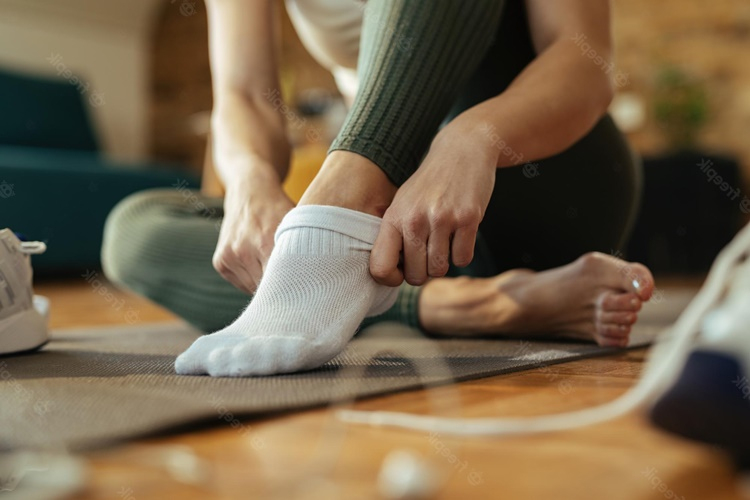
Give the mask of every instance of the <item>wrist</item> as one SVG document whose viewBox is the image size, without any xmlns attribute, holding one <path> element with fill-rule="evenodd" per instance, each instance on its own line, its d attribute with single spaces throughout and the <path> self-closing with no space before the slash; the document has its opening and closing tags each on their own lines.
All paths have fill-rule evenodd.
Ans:
<svg viewBox="0 0 750 500">
<path fill-rule="evenodd" d="M 211 137 L 214 161 L 218 171 L 226 184 L 239 177 L 244 177 L 258 170 L 262 171 L 270 168 L 275 171 L 278 178 L 282 181 L 288 172 L 291 153 L 291 149 L 283 127 L 277 127 L 270 123 L 264 128 L 259 128 L 257 116 L 235 109 L 234 113 L 222 112 L 214 109 L 211 119 Z M 270 120 L 261 120 L 264 124 Z"/>
<path fill-rule="evenodd" d="M 498 140 L 499 132 L 491 122 L 478 116 L 471 115 L 466 111 L 454 119 L 439 132 L 435 139 L 438 144 L 450 148 L 460 148 L 472 152 L 472 156 L 479 156 L 481 163 L 492 168 L 497 167 L 502 148 L 503 142 Z"/>
<path fill-rule="evenodd" d="M 227 189 L 231 186 L 244 184 L 249 180 L 260 182 L 281 184 L 286 173 L 287 165 L 282 169 L 277 167 L 248 148 L 244 147 L 226 148 L 226 144 L 220 145 L 214 142 L 213 162 L 216 170 Z"/>
<path fill-rule="evenodd" d="M 256 196 L 261 195 L 270 196 L 276 193 L 283 192 L 282 183 L 278 175 L 273 168 L 266 166 L 255 165 L 257 166 L 245 166 L 242 170 L 238 170 L 234 172 L 226 186 L 226 191 L 227 195 L 233 196 L 238 194 L 244 197 L 251 195 Z"/>
</svg>

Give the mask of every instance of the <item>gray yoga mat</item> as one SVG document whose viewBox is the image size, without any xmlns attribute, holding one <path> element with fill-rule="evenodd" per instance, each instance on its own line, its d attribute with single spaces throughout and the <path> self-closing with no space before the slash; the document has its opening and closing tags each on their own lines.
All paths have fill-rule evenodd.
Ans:
<svg viewBox="0 0 750 500">
<path fill-rule="evenodd" d="M 24 355 L 0 357 L 0 448 L 30 447 L 65 448 L 73 450 L 99 447 L 127 439 L 171 430 L 202 422 L 227 423 L 227 417 L 259 415 L 323 405 L 332 402 L 484 377 L 617 352 L 581 342 L 507 340 L 434 340 L 395 324 L 376 325 L 357 336 L 342 354 L 319 369 L 302 373 L 256 378 L 212 378 L 205 376 L 176 376 L 173 367 L 174 358 L 190 345 L 199 334 L 181 323 L 55 331 L 51 340 L 42 350 Z M 678 315 L 689 297 L 683 294 L 673 294 L 646 310 L 632 337 L 631 347 L 646 345 Z"/>
</svg>

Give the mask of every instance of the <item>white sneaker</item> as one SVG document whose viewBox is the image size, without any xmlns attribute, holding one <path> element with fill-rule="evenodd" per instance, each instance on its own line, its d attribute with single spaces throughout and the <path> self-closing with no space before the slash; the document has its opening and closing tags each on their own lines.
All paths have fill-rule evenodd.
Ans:
<svg viewBox="0 0 750 500">
<path fill-rule="evenodd" d="M 21 242 L 10 229 L 1 229 L 0 234 L 0 355 L 36 349 L 48 341 L 47 323 L 49 307 L 47 298 L 33 295 L 32 284 L 32 270 L 29 255 L 42 253 L 47 249 L 43 242 Z"/>
</svg>

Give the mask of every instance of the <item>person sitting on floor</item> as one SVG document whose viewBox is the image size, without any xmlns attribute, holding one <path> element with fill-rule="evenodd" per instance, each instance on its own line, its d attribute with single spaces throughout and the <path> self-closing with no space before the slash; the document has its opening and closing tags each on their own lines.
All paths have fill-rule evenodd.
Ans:
<svg viewBox="0 0 750 500">
<path fill-rule="evenodd" d="M 437 335 L 507 335 L 557 333 L 594 340 L 604 346 L 625 346 L 641 305 L 653 294 L 653 279 L 647 268 L 612 256 L 624 245 L 637 209 L 641 167 L 606 111 L 613 94 L 608 0 L 478 0 L 474 2 L 387 0 L 287 0 L 287 9 L 303 42 L 322 65 L 330 69 L 350 105 L 349 113 L 318 174 L 295 208 L 280 186 L 288 170 L 290 151 L 282 112 L 264 96 L 278 88 L 273 1 L 208 0 L 214 102 L 212 121 L 215 163 L 226 187 L 225 199 L 201 197 L 193 204 L 175 190 L 147 191 L 124 200 L 108 217 L 103 252 L 104 271 L 111 280 L 149 297 L 205 331 L 220 330 L 199 339 L 175 361 L 177 373 L 243 376 L 291 372 L 318 367 L 340 352 L 364 321 L 397 320 Z M 222 219 L 218 235 L 211 211 Z M 581 40 L 595 59 L 582 54 Z"/>
</svg>

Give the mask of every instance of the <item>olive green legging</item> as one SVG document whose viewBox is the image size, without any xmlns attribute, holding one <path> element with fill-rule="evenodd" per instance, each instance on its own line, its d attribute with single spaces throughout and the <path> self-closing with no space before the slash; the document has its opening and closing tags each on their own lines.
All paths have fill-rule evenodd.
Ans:
<svg viewBox="0 0 750 500">
<path fill-rule="evenodd" d="M 534 57 L 523 0 L 477 0 L 471 3 L 452 0 L 369 0 L 363 22 L 359 66 L 361 85 L 347 119 L 331 149 L 356 152 L 372 160 L 399 186 L 415 171 L 439 127 L 464 110 L 502 92 Z M 534 164 L 498 169 L 494 191 L 479 232 L 474 262 L 463 270 L 452 268 L 449 275 L 490 276 L 513 268 L 547 269 L 569 263 L 587 251 L 615 252 L 623 246 L 636 212 L 640 184 L 640 165 L 609 117 L 604 117 L 587 135 L 563 153 Z M 125 199 L 111 212 L 106 226 L 102 256 L 105 273 L 111 280 L 154 300 L 205 332 L 221 328 L 236 318 L 251 298 L 221 278 L 211 265 L 222 213 L 222 201 L 183 189 L 176 178 L 176 188 L 142 192 Z M 395 307 L 374 321 L 388 319 L 413 325 L 418 325 L 418 288 L 403 284 Z"/>
</svg>

